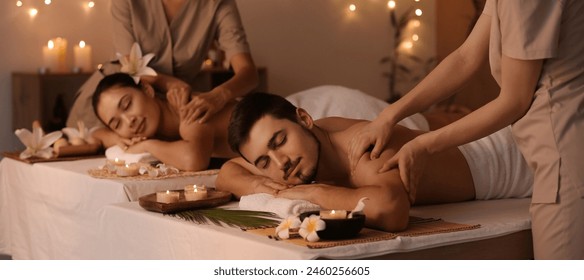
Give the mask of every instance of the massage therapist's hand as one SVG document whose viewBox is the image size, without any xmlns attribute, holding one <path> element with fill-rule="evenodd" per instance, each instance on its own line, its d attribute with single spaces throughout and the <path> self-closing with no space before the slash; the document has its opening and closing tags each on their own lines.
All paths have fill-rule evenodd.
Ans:
<svg viewBox="0 0 584 280">
<path fill-rule="evenodd" d="M 381 173 L 397 167 L 400 173 L 400 177 L 409 196 L 410 203 L 414 204 L 418 184 L 422 175 L 428 158 L 430 154 L 426 148 L 426 147 L 421 139 L 422 137 L 418 136 L 404 145 L 402 147 L 393 157 L 386 161 L 379 171 Z"/>
<path fill-rule="evenodd" d="M 254 192 L 255 193 L 265 193 L 273 195 L 277 195 L 280 191 L 288 189 L 291 186 L 281 183 L 277 182 L 269 178 L 261 176 L 257 176 L 259 177 L 255 179 L 252 184 Z"/>
<path fill-rule="evenodd" d="M 204 123 L 210 119 L 213 115 L 222 109 L 229 100 L 225 96 L 219 92 L 214 92 L 212 91 L 199 94 L 192 97 L 190 102 L 181 108 L 181 118 L 187 120 L 188 123 L 193 123 L 191 122 L 197 121 L 200 123 Z"/>
<path fill-rule="evenodd" d="M 167 99 L 169 104 L 177 111 L 175 112 L 180 112 L 180 109 L 184 106 L 189 103 L 190 98 L 191 94 L 191 90 L 190 87 L 175 87 L 170 89 L 169 89 L 166 94 Z"/>
<path fill-rule="evenodd" d="M 354 171 L 359 160 L 372 145 L 374 145 L 373 149 L 370 154 L 371 160 L 378 158 L 389 141 L 392 131 L 393 125 L 386 122 L 378 117 L 378 118 L 367 124 L 354 134 L 349 143 L 349 147 L 348 152 L 351 170 Z"/>
</svg>

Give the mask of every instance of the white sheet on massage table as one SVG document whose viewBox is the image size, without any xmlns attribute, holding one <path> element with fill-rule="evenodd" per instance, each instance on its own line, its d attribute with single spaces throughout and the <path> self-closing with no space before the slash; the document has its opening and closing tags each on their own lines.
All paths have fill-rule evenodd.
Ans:
<svg viewBox="0 0 584 280">
<path fill-rule="evenodd" d="M 101 216 L 101 234 L 107 242 L 100 247 L 99 257 L 106 259 L 285 259 L 304 259 L 327 258 L 352 259 L 370 257 L 391 253 L 406 252 L 497 237 L 509 234 L 530 228 L 530 220 L 528 211 L 530 199 L 509 199 L 505 200 L 479 201 L 452 204 L 417 207 L 410 213 L 415 216 L 441 218 L 447 221 L 471 224 L 482 224 L 480 229 L 415 237 L 401 237 L 391 240 L 321 249 L 311 249 L 244 232 L 236 228 L 196 224 L 142 209 L 137 202 L 123 203 L 106 206 Z"/>
<path fill-rule="evenodd" d="M 5 157 L 0 163 L 0 253 L 12 255 L 14 259 L 80 259 L 93 258 L 97 245 L 93 241 L 97 236 L 99 214 L 105 205 L 122 202 L 137 201 L 140 196 L 158 191 L 170 189 L 181 189 L 188 184 L 203 184 L 214 186 L 216 175 L 192 177 L 181 177 L 162 180 L 146 180 L 140 181 L 105 179 L 99 179 L 89 176 L 87 170 L 96 168 L 105 162 L 105 158 L 29 164 Z"/>
</svg>

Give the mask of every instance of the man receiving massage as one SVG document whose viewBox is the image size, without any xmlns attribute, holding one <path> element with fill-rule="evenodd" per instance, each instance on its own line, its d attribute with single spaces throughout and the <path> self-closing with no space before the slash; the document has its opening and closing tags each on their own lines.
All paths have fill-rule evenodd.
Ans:
<svg viewBox="0 0 584 280">
<path fill-rule="evenodd" d="M 232 149 L 240 154 L 241 158 L 235 158 L 223 165 L 216 181 L 216 188 L 234 193 L 238 197 L 260 192 L 269 193 L 284 198 L 306 200 L 329 209 L 352 209 L 362 197 L 369 197 L 365 210 L 367 226 L 387 231 L 401 231 L 407 227 L 409 214 L 410 202 L 399 176 L 399 172 L 396 168 L 383 173 L 377 172 L 384 162 L 396 153 L 402 145 L 423 132 L 397 125 L 394 137 L 378 159 L 371 160 L 367 153 L 359 160 L 356 169 L 351 173 L 347 154 L 349 142 L 354 132 L 366 125 L 368 121 L 332 117 L 314 121 L 306 111 L 296 107 L 280 96 L 256 92 L 244 98 L 235 107 L 229 126 L 229 143 Z M 512 142 L 505 144 L 500 142 L 512 141 L 508 130 L 504 130 L 462 148 L 447 150 L 432 157 L 427 166 L 415 199 L 415 205 L 458 202 L 476 199 L 488 199 L 531 196 L 531 176 L 524 161 Z M 476 167 L 474 159 L 479 151 L 486 164 L 483 171 Z M 496 151 L 490 150 L 488 146 L 505 147 Z M 501 164 L 510 166 L 493 168 Z"/>
<path fill-rule="evenodd" d="M 127 147 L 126 153 L 148 153 L 160 161 L 186 171 L 197 171 L 207 169 L 212 157 L 221 158 L 231 158 L 238 155 L 231 151 L 227 142 L 227 128 L 234 102 L 229 103 L 204 123 L 194 122 L 180 114 L 176 104 L 172 105 L 163 97 L 159 96 L 149 84 L 145 83 L 136 84 L 128 74 L 118 73 L 106 77 L 100 81 L 93 96 L 92 103 L 96 115 L 111 131 L 96 136 L 107 146 L 111 146 L 105 143 L 116 143 L 111 138 L 133 139 L 134 143 Z"/>
</svg>

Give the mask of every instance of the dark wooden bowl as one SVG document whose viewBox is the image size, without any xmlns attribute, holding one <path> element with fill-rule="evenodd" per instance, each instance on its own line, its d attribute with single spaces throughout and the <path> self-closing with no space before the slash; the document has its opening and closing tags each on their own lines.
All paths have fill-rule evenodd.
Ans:
<svg viewBox="0 0 584 280">
<path fill-rule="evenodd" d="M 349 239 L 354 237 L 358 235 L 361 230 L 364 226 L 366 215 L 358 213 L 351 218 L 345 219 L 322 219 L 326 225 L 325 229 L 317 232 L 318 236 L 322 239 L 332 240 L 345 239 Z M 302 221 L 306 218 L 312 215 L 319 215 L 321 211 L 311 211 L 309 212 L 305 212 L 299 215 L 300 220 Z"/>
</svg>

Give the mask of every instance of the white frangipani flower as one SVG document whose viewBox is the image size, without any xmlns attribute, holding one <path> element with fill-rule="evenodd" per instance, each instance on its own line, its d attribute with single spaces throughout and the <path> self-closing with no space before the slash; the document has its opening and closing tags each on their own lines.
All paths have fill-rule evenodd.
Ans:
<svg viewBox="0 0 584 280">
<path fill-rule="evenodd" d="M 299 234 L 306 240 L 310 242 L 315 242 L 320 239 L 316 231 L 324 230 L 326 227 L 326 223 L 322 220 L 321 220 L 320 216 L 315 215 L 311 215 L 311 216 L 304 219 L 300 227 Z"/>
<path fill-rule="evenodd" d="M 277 236 L 282 239 L 288 239 L 290 236 L 290 229 L 296 229 L 300 227 L 301 223 L 300 219 L 296 216 L 290 216 L 281 222 L 275 230 Z"/>
<path fill-rule="evenodd" d="M 78 129 L 70 127 L 63 128 L 61 132 L 65 133 L 70 141 L 74 139 L 82 139 L 86 142 L 89 141 L 91 136 L 94 131 L 98 129 L 98 127 L 96 126 L 89 129 L 86 127 L 83 121 L 77 121 Z"/>
<path fill-rule="evenodd" d="M 62 132 L 58 131 L 52 132 L 44 136 L 44 132 L 41 127 L 33 127 L 33 132 L 27 129 L 16 129 L 15 134 L 26 147 L 26 148 L 20 155 L 20 159 L 26 159 L 34 156 L 47 159 L 53 157 L 53 150 L 50 146 L 57 140 L 62 137 Z"/>
<path fill-rule="evenodd" d="M 356 206 L 350 213 L 347 218 L 352 218 L 354 214 L 361 213 L 363 212 L 365 205 L 365 201 L 369 200 L 369 198 L 367 197 L 362 197 L 358 202 Z"/>
<path fill-rule="evenodd" d="M 123 55 L 117 52 L 116 54 L 122 66 L 120 71 L 128 74 L 132 77 L 137 85 L 141 76 L 145 75 L 156 76 L 157 74 L 154 69 L 147 66 L 150 61 L 155 55 L 151 53 L 142 56 L 142 52 L 140 46 L 135 42 L 132 46 L 131 50 L 129 55 Z"/>
</svg>

